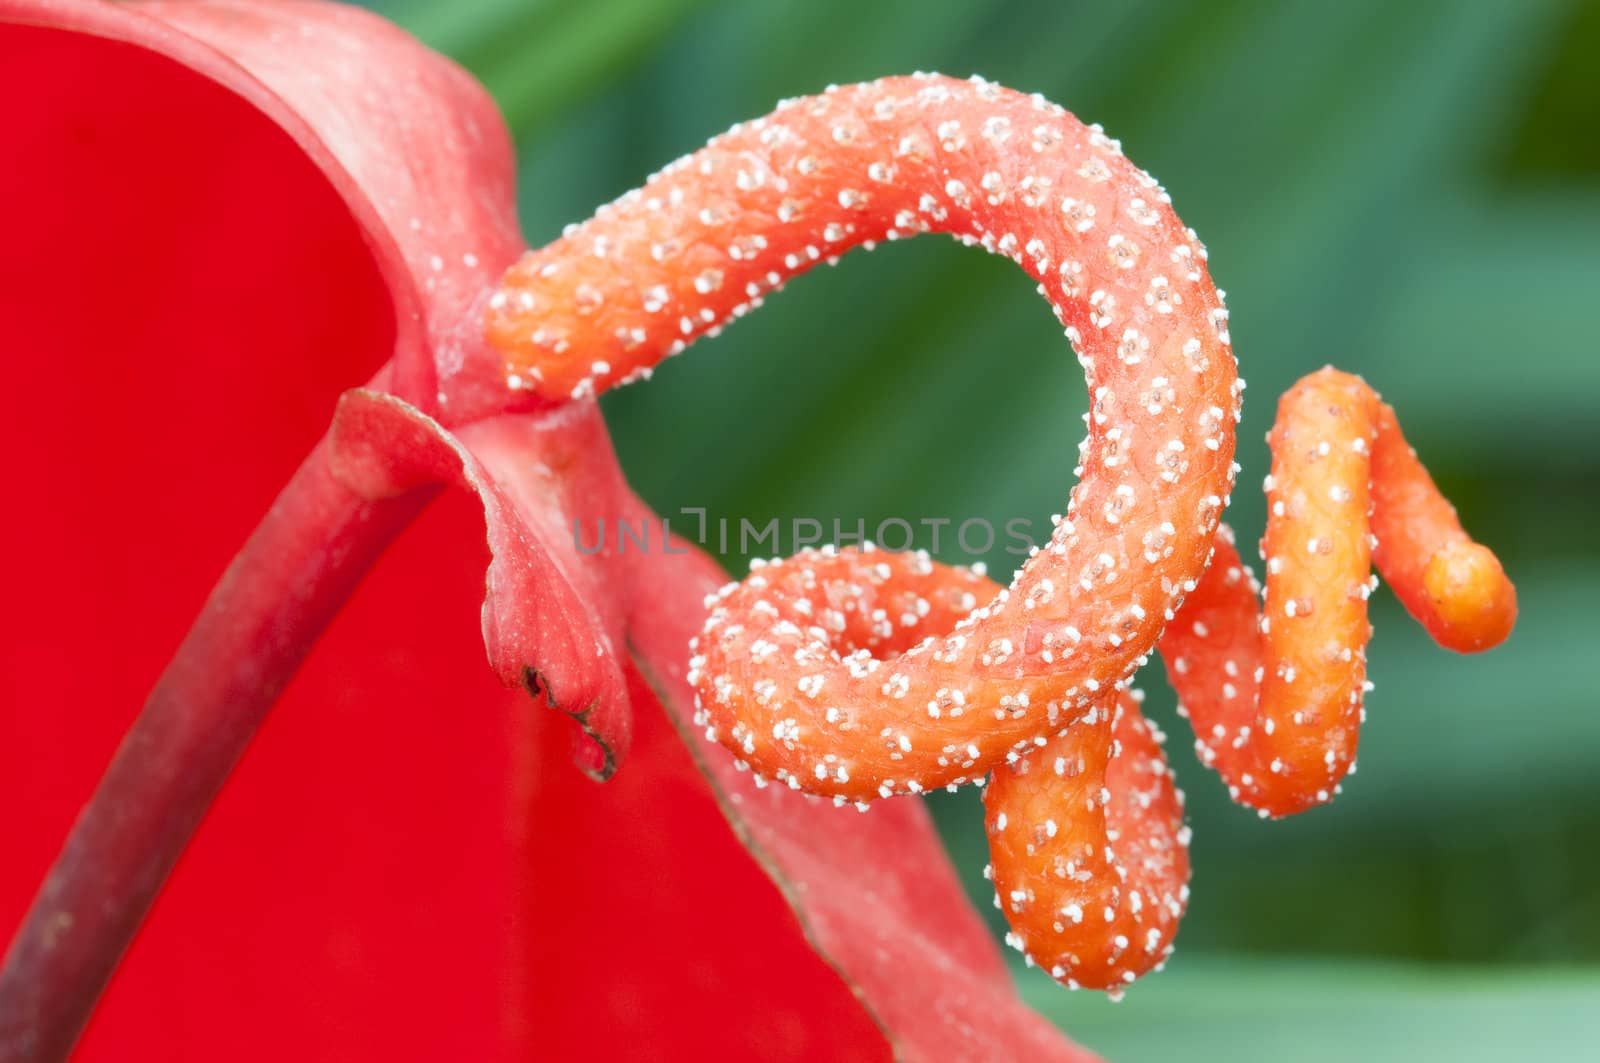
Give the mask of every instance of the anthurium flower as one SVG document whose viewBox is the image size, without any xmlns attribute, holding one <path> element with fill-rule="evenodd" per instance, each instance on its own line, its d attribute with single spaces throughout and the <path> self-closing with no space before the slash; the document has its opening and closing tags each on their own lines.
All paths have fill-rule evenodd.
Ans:
<svg viewBox="0 0 1600 1063">
<path fill-rule="evenodd" d="M 757 783 L 693 730 L 686 649 L 724 575 L 686 544 L 645 554 L 575 549 L 572 520 L 657 522 L 626 487 L 593 401 L 508 402 L 497 354 L 482 339 L 483 300 L 522 249 L 512 208 L 512 150 L 493 105 L 467 75 L 378 18 L 333 4 L 0 2 L 0 139 L 9 150 L 0 185 L 7 235 L 0 276 L 10 379 L 14 517 L 3 524 L 10 594 L 0 786 L 7 810 L 0 920 L 11 940 L 0 982 L 0 1060 L 56 1059 L 68 1052 L 120 958 L 80 1049 L 82 1058 L 280 1058 L 309 1048 L 325 1058 L 726 1057 L 1087 1058 L 1017 1000 L 997 951 L 963 896 L 920 804 L 896 801 L 865 815 Z"/>
<path fill-rule="evenodd" d="M 358 1029 L 350 1014 L 392 1008 L 395 969 L 413 970 L 410 1022 L 385 1054 L 526 1051 L 1070 1059 L 1082 1055 L 1017 1001 L 918 804 L 874 801 L 971 783 L 987 784 L 985 828 L 1009 942 L 1065 985 L 1115 992 L 1165 961 L 1188 897 L 1188 830 L 1158 734 L 1143 718 L 1132 677 L 1157 648 L 1230 795 L 1265 818 L 1326 804 L 1355 765 L 1374 564 L 1443 645 L 1481 651 L 1506 638 L 1516 616 L 1515 591 L 1489 549 L 1472 542 L 1402 436 L 1394 413 L 1361 378 L 1313 372 L 1284 396 L 1271 439 L 1264 589 L 1220 520 L 1240 468 L 1232 461 L 1243 386 L 1205 248 L 1119 144 L 1038 95 L 927 74 L 827 89 L 735 127 L 560 239 L 520 256 L 504 130 L 465 76 L 371 16 L 323 6 L 14 4 L 5 41 L 50 118 L 18 119 L 17 141 L 36 159 L 74 161 L 74 181 L 92 180 L 113 157 L 173 155 L 194 168 L 98 217 L 38 177 L 8 199 L 38 209 L 19 228 L 30 272 L 14 284 L 25 310 L 26 395 L 61 396 L 23 437 L 59 452 L 89 432 L 66 411 L 93 392 L 128 335 L 139 356 L 130 384 L 112 389 L 179 503 L 149 525 L 166 540 L 200 493 L 240 490 L 219 441 L 239 432 L 233 410 L 202 438 L 176 418 L 145 430 L 173 394 L 210 411 L 262 386 L 288 357 L 351 354 L 370 377 L 345 381 L 329 429 L 305 456 L 206 602 L 95 790 L 11 945 L 0 977 L 0 1052 L 28 1060 L 65 1054 L 161 883 L 269 709 L 285 691 L 311 711 L 350 707 L 283 740 L 281 776 L 255 755 L 187 862 L 205 868 L 208 838 L 259 793 L 250 853 L 210 869 L 183 873 L 129 963 L 101 1030 L 159 1014 L 136 986 L 169 987 L 172 954 L 207 983 L 181 998 L 185 1019 L 250 955 L 251 998 L 279 1001 L 285 981 L 316 995 L 283 1029 L 323 1045 Z M 758 306 L 790 277 L 856 246 L 941 231 L 1011 258 L 1037 281 L 1083 364 L 1092 394 L 1078 482 L 1049 539 L 1004 587 L 921 554 L 807 550 L 728 584 L 627 489 L 592 398 Z M 444 578 L 484 540 L 462 529 L 422 548 L 396 538 L 441 493 L 459 489 L 487 535 L 487 591 L 480 606 L 490 670 L 526 701 L 463 743 L 462 710 L 419 730 L 413 705 L 493 700 L 457 677 Z M 143 492 L 108 522 L 103 494 L 78 484 L 51 513 L 84 513 L 48 542 L 25 530 L 16 556 L 69 551 L 38 567 L 72 634 L 66 671 L 122 633 L 84 630 L 108 576 L 80 562 L 78 528 L 152 518 Z M 274 863 L 290 880 L 258 873 L 259 841 L 295 807 L 284 780 L 322 750 L 327 773 L 301 792 L 304 821 Z M 311 866 L 386 873 L 356 882 L 358 914 L 292 902 Z M 242 941 L 197 963 L 197 918 L 232 933 L 250 911 Z M 371 569 L 380 609 L 362 622 L 334 618 Z M 660 526 L 593 551 L 568 528 Z M 146 361 L 181 366 L 176 388 L 146 395 Z M 406 853 L 418 861 L 396 877 L 394 819 L 401 799 Z M 270 405 L 244 447 L 283 430 Z M 103 288 L 127 307 L 97 331 Z M 209 901 L 180 907 L 184 874 Z M 320 952 L 308 978 L 293 936 Z M 107 120 L 109 85 L 134 86 Z"/>
</svg>

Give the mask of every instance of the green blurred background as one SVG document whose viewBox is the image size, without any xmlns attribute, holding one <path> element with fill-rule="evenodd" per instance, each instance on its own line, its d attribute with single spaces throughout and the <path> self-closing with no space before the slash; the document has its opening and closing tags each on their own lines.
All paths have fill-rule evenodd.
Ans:
<svg viewBox="0 0 1600 1063">
<path fill-rule="evenodd" d="M 1112 1059 L 1600 1058 L 1600 692 L 1593 668 L 1600 594 L 1600 363 L 1594 339 L 1600 286 L 1600 5 L 1548 1 L 1269 3 L 860 0 L 393 0 L 373 5 L 473 70 L 501 100 L 522 151 L 522 222 L 536 245 L 730 124 L 827 85 L 928 68 L 1039 91 L 1106 129 L 1171 190 L 1180 213 L 1208 244 L 1249 390 L 1239 458 L 1246 471 L 1229 518 L 1248 540 L 1262 528 L 1263 437 L 1282 389 L 1325 362 L 1365 374 L 1398 408 L 1408 434 L 1475 534 L 1499 550 L 1520 588 L 1522 620 L 1507 646 L 1468 660 L 1433 647 L 1384 592 L 1375 600 L 1370 709 L 1358 774 L 1332 808 L 1273 825 L 1229 805 L 1216 778 L 1196 763 L 1158 667 L 1143 677 L 1187 794 L 1196 834 L 1194 897 L 1174 965 L 1115 1005 L 1023 975 L 1029 999 Z M 662 513 L 693 505 L 728 519 L 933 517 L 1046 520 L 1066 499 L 1085 400 L 1082 379 L 1047 308 L 1010 264 L 938 239 L 895 243 L 799 281 L 752 318 L 605 404 L 629 476 Z M 932 802 L 974 896 L 991 916 L 978 803 L 971 792 Z M 944 423 L 976 411 L 982 432 L 953 434 Z M 988 562 L 1003 579 L 1017 561 L 997 550 Z"/>
</svg>

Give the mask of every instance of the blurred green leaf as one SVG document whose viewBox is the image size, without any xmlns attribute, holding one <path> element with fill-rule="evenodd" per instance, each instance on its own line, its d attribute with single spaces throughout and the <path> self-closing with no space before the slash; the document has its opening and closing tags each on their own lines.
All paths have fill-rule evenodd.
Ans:
<svg viewBox="0 0 1600 1063">
<path fill-rule="evenodd" d="M 431 46 L 457 59 L 485 84 L 501 106 L 509 125 L 524 139 L 535 134 L 573 104 L 636 61 L 703 0 L 402 0 L 377 6 Z"/>
<path fill-rule="evenodd" d="M 1593 330 L 1596 293 L 1600 291 L 1600 257 L 1593 236 L 1600 228 L 1600 204 L 1593 197 L 1549 196 L 1531 204 L 1470 214 L 1460 209 L 1447 212 L 1428 228 L 1429 244 L 1374 308 L 1363 340 L 1349 353 L 1347 368 L 1368 373 L 1401 412 L 1406 425 L 1424 434 L 1429 444 L 1482 458 L 1523 449 L 1533 440 L 1568 466 L 1584 462 L 1600 444 L 1600 421 L 1595 418 L 1594 396 L 1600 393 L 1600 342 Z"/>
<path fill-rule="evenodd" d="M 1501 3 L 1280 0 L 977 0 L 973 3 L 689 0 L 392 0 L 387 10 L 486 79 L 508 109 L 523 154 L 522 207 L 526 230 L 540 242 L 725 127 L 827 84 L 923 69 L 984 76 L 1047 95 L 1106 128 L 1168 186 L 1230 296 L 1232 330 L 1249 388 L 1239 451 L 1245 472 L 1227 516 L 1248 543 L 1262 530 L 1263 436 L 1282 388 L 1325 362 L 1364 373 L 1385 395 L 1470 529 L 1499 550 L 1521 590 L 1522 620 L 1510 643 L 1485 657 L 1461 658 L 1433 647 L 1383 592 L 1375 603 L 1371 710 L 1358 773 L 1331 809 L 1268 824 L 1229 804 L 1214 776 L 1196 763 L 1157 668 L 1141 679 L 1163 724 L 1196 831 L 1194 896 L 1174 967 L 1115 1006 L 1028 983 L 1031 998 L 1112 1059 L 1565 1058 L 1592 1055 L 1582 1019 L 1597 1010 L 1594 968 L 1600 954 L 1600 788 L 1600 687 L 1587 663 L 1600 635 L 1600 423 L 1592 305 L 1600 282 L 1600 174 L 1587 115 L 1600 95 L 1595 7 L 1573 0 Z M 1042 521 L 1066 502 L 1085 402 L 1081 374 L 1048 310 L 1009 264 L 938 240 L 892 243 L 799 280 L 733 329 L 604 402 L 624 464 L 641 494 L 666 513 L 691 505 L 734 522 L 800 516 L 874 525 L 884 517 Z M 970 790 L 932 802 L 974 898 L 992 915 L 977 797 Z M 1350 966 L 1349 957 L 1425 959 L 1499 968 Z M 1303 956 L 1303 960 L 1207 961 L 1217 952 Z M 1020 560 L 997 546 L 984 557 L 1002 577 Z M 1586 962 L 1570 978 L 1519 964 Z M 939 553 L 968 562 L 947 526 Z M 735 572 L 746 562 L 735 543 L 722 559 Z"/>
<path fill-rule="evenodd" d="M 1181 962 L 1181 952 L 1171 969 L 1130 989 L 1123 1002 L 1114 1005 L 1098 994 L 1066 993 L 1035 969 L 1018 973 L 1024 998 L 1084 1044 L 1121 1063 L 1181 1059 L 1188 1061 L 1339 1063 L 1437 1059 L 1457 1063 L 1593 1059 L 1596 1015 L 1600 1013 L 1600 975 L 1527 969 L 1441 971 L 1415 967 L 1282 962 Z"/>
</svg>

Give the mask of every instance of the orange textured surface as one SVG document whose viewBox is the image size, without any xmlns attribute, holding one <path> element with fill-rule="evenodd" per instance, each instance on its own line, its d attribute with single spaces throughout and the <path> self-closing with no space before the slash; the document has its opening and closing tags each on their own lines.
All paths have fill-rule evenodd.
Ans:
<svg viewBox="0 0 1600 1063">
<path fill-rule="evenodd" d="M 1366 679 L 1367 599 L 1375 585 L 1373 561 L 1437 642 L 1453 648 L 1488 649 L 1507 635 L 1515 616 L 1515 593 L 1490 551 L 1470 541 L 1400 434 L 1393 413 L 1360 378 L 1326 368 L 1299 381 L 1283 398 L 1270 438 L 1274 461 L 1266 485 L 1270 513 L 1261 551 L 1266 563 L 1265 602 L 1258 601 L 1256 579 L 1241 561 L 1224 527 L 1212 563 L 1159 644 L 1173 685 L 1194 725 L 1201 760 L 1219 770 L 1234 799 L 1271 816 L 1288 815 L 1331 800 L 1339 783 L 1355 766 Z M 1442 586 L 1429 584 L 1442 571 Z"/>
<path fill-rule="evenodd" d="M 698 670 L 709 724 L 728 737 L 737 719 L 763 720 L 737 740 L 756 769 L 777 779 L 797 774 L 822 792 L 858 801 L 977 777 L 995 762 L 1050 732 L 1045 705 L 1074 716 L 1129 675 L 1149 651 L 1188 580 L 1202 568 L 1230 482 L 1238 384 L 1220 297 L 1206 275 L 1203 249 L 1173 213 L 1159 185 L 1122 156 L 1116 143 L 1049 102 L 988 84 L 922 76 L 851 86 L 785 105 L 714 140 L 510 270 L 489 317 L 491 339 L 505 351 L 512 379 L 556 397 L 596 390 L 632 376 L 748 309 L 789 276 L 852 246 L 929 231 L 943 231 L 1012 258 L 1037 280 L 1085 365 L 1093 402 L 1080 482 L 1052 538 L 1005 595 L 907 652 L 883 674 L 861 675 L 827 651 L 827 615 L 810 624 L 757 607 L 763 592 L 750 585 L 713 611 Z M 813 747 L 852 739 L 829 736 L 829 708 L 848 705 L 865 720 L 895 717 L 914 754 L 900 762 L 863 756 L 842 780 L 813 755 Z M 975 707 L 963 717 L 933 716 L 930 708 L 959 697 Z M 1006 712 L 987 691 L 996 679 L 1027 712 Z M 940 752 L 950 743 L 977 749 L 970 757 Z M 774 660 L 810 662 L 805 668 L 774 671 Z"/>
<path fill-rule="evenodd" d="M 1188 897 L 1189 864 L 1182 801 L 1161 748 L 1161 736 L 1141 715 L 1137 692 L 1119 690 L 1034 755 L 996 769 L 985 792 L 986 824 L 992 855 L 990 874 L 1012 930 L 1010 942 L 1065 984 L 1117 990 L 1166 960 Z"/>
<path fill-rule="evenodd" d="M 920 75 L 828 90 L 736 127 L 513 266 L 490 304 L 487 327 L 512 387 L 549 400 L 586 396 L 646 375 L 657 362 L 748 312 L 794 275 L 856 247 L 936 231 L 1011 258 L 1038 283 L 1085 370 L 1091 399 L 1075 488 L 1051 538 L 1004 588 L 917 554 L 821 549 L 762 564 L 708 598 L 710 616 L 689 660 L 699 724 L 756 776 L 845 804 L 993 778 L 987 797 L 994 878 L 1018 948 L 1066 984 L 1117 989 L 1166 957 L 1187 895 L 1188 864 L 1180 795 L 1126 685 L 1159 640 L 1207 761 L 1219 770 L 1236 800 L 1276 816 L 1328 801 L 1356 759 L 1374 559 L 1412 612 L 1447 647 L 1482 650 L 1506 637 L 1515 616 L 1515 595 L 1493 555 L 1470 541 L 1400 435 L 1391 412 L 1362 380 L 1328 369 L 1304 379 L 1284 399 L 1272 437 L 1266 605 L 1218 519 L 1232 489 L 1240 391 L 1221 295 L 1209 279 L 1203 245 L 1176 217 L 1161 186 L 1122 156 L 1118 144 L 1051 103 L 985 82 Z"/>
</svg>

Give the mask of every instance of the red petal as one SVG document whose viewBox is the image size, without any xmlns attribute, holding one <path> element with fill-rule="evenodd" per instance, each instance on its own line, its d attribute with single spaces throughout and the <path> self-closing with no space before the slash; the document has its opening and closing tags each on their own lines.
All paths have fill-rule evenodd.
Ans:
<svg viewBox="0 0 1600 1063">
<path fill-rule="evenodd" d="M 913 1060 L 1014 1059 L 1080 1061 L 1095 1059 L 1021 1002 L 989 932 L 968 903 L 921 802 L 906 798 L 881 801 L 862 814 L 776 785 L 758 788 L 721 747 L 705 741 L 691 723 L 694 692 L 686 680 L 688 640 L 701 631 L 704 599 L 726 581 L 724 573 L 702 553 L 654 554 L 642 574 L 629 638 L 729 818 L 752 853 L 780 887 L 816 950 L 838 969 L 882 1027 L 901 1058 Z"/>
<path fill-rule="evenodd" d="M 497 119 L 471 81 L 385 24 L 353 10 L 302 5 L 161 6 L 181 33 L 124 6 L 0 0 L 0 39 L 0 91 L 31 104 L 0 109 L 0 138 L 30 165 L 0 171 L 0 197 L 11 253 L 0 258 L 0 289 L 20 320 L 3 322 L 16 409 L 7 424 L 25 444 L 11 482 L 30 519 L 0 524 L 0 552 L 17 563 L 0 673 L 11 705 L 0 746 L 0 800 L 30 813 L 8 831 L 8 873 L 0 879 L 0 928 L 12 925 L 132 712 L 226 558 L 325 424 L 333 397 L 401 347 L 403 389 L 426 400 L 427 347 L 439 344 L 448 373 L 476 355 L 476 315 L 463 305 L 516 251 L 507 148 Z M 641 726 L 629 773 L 597 789 L 565 762 L 566 725 L 496 687 L 470 622 L 483 586 L 475 506 L 450 499 L 400 544 L 319 647 L 207 821 L 105 1000 L 81 1058 L 281 1058 L 306 1046 L 335 1058 L 521 1058 L 550 1048 L 603 1046 L 858 1058 L 884 1049 L 851 991 L 859 992 L 912 1057 L 941 1048 L 919 1030 L 941 1001 L 1001 1055 L 1032 1037 L 1060 1059 L 1066 1045 L 1018 1004 L 915 806 L 862 818 L 811 854 L 786 818 L 743 812 L 737 819 L 786 886 L 801 888 L 808 937 L 714 808 L 702 776 L 635 680 Z M 891 956 L 927 967 L 880 967 L 841 864 L 854 853 L 864 881 L 924 910 L 891 913 Z M 648 601 L 690 614 L 636 633 L 658 659 L 678 662 L 708 565 L 680 582 L 643 588 Z M 500 424 L 472 442 L 485 457 L 518 452 Z M 934 870 L 923 879 L 883 866 L 888 851 Z M 616 602 L 585 598 L 607 631 Z M 938 920 L 955 928 L 937 944 L 918 930 Z M 361 65 L 328 61 L 350 46 L 366 53 Z M 922 974 L 949 967 L 939 990 Z M 449 419 L 474 412 L 471 394 Z"/>
<path fill-rule="evenodd" d="M 125 728 L 228 559 L 325 427 L 336 395 L 375 372 L 396 346 L 396 304 L 359 211 L 305 148 L 234 86 L 249 79 L 223 58 L 140 16 L 107 5 L 3 3 L 0 17 L 0 138 L 13 164 L 0 167 L 0 219 L 8 244 L 0 260 L 0 334 L 5 342 L 8 406 L 3 429 L 17 461 L 7 476 L 16 508 L 0 526 L 10 605 L 0 635 L 0 801 L 10 811 L 0 892 L 0 937 L 7 938 Z M 81 26 L 92 33 L 6 23 L 16 19 Z M 137 35 L 179 59 L 117 41 Z M 199 62 L 228 84 L 188 68 Z"/>
<path fill-rule="evenodd" d="M 836 970 L 817 954 L 783 894 L 724 818 L 712 790 L 649 686 L 630 669 L 636 732 L 630 760 L 614 780 L 597 788 L 546 753 L 544 767 L 528 782 L 535 809 L 531 908 L 558 916 L 541 920 L 529 936 L 534 987 L 527 1019 L 538 1032 L 542 1059 L 869 1060 L 889 1057 L 884 1037 Z"/>
<path fill-rule="evenodd" d="M 0 941 L 6 940 L 121 734 L 227 560 L 327 424 L 337 394 L 372 375 L 400 344 L 423 377 L 429 339 L 479 315 L 450 303 L 500 270 L 513 251 L 508 148 L 481 91 L 446 63 L 359 11 L 298 6 L 278 18 L 330 19 L 372 35 L 361 87 L 402 101 L 412 77 L 457 100 L 449 122 L 482 132 L 481 153 L 432 151 L 448 137 L 409 112 L 419 152 L 346 129 L 377 116 L 339 107 L 341 87 L 324 80 L 302 93 L 318 110 L 305 115 L 219 52 L 122 6 L 0 2 L 0 138 L 17 164 L 0 168 L 0 214 L 8 239 L 0 266 L 0 332 L 6 342 L 12 519 L 0 523 L 11 607 L 0 635 L 0 800 L 9 810 L 0 898 Z M 472 622 L 482 585 L 481 526 L 440 542 L 436 521 L 403 548 L 425 576 L 459 557 L 472 574 L 459 610 L 393 580 L 364 596 L 288 696 L 184 862 L 107 998 L 84 1058 L 280 1058 L 309 1044 L 340 1058 L 526 1057 L 526 871 L 526 695 L 500 697 Z M 471 283 L 451 258 L 429 293 L 429 230 L 483 240 Z M 295 79 L 313 76 L 308 54 L 337 43 L 325 35 L 292 48 Z M 248 17 L 236 9 L 185 11 L 191 23 Z M 444 638 L 421 641 L 436 610 Z M 413 208 L 426 226 L 409 236 Z"/>
<path fill-rule="evenodd" d="M 605 786 L 591 783 L 569 764 L 567 721 L 529 709 L 525 695 L 505 691 L 482 662 L 482 644 L 471 622 L 482 596 L 484 557 L 480 504 L 452 491 L 397 543 L 325 637 L 224 791 L 107 994 L 79 1059 L 283 1059 L 315 1045 L 318 1058 L 397 1060 L 571 1058 L 873 1059 L 887 1055 L 883 1039 L 838 974 L 813 951 L 781 896 L 723 819 L 704 778 L 646 687 L 629 677 L 640 725 L 627 768 Z"/>
<path fill-rule="evenodd" d="M 455 483 L 476 493 L 483 507 L 491 554 L 482 626 L 491 664 L 505 684 L 523 688 L 574 718 L 587 736 L 579 750 L 585 769 L 601 780 L 609 778 L 626 754 L 631 724 L 619 661 L 622 616 L 594 559 L 580 555 L 566 518 L 571 492 L 581 490 L 587 502 L 603 509 L 621 490 L 621 477 L 595 406 L 562 408 L 540 418 L 505 418 L 469 426 L 476 453 L 433 421 L 396 397 L 357 389 L 341 400 L 333 431 L 338 476 L 365 497 L 387 497 L 424 484 Z"/>
<path fill-rule="evenodd" d="M 212 208 L 216 189 L 239 208 L 270 216 L 275 225 L 312 231 L 290 191 L 230 151 L 242 139 L 236 134 L 204 139 L 192 124 L 196 107 L 247 107 L 260 115 L 239 119 L 260 138 L 273 135 L 260 116 L 279 128 L 323 175 L 362 231 L 394 306 L 398 371 L 392 388 L 431 409 L 438 384 L 451 391 L 452 420 L 502 403 L 498 357 L 484 354 L 474 302 L 523 248 L 514 209 L 514 161 L 510 142 L 494 103 L 467 73 L 379 17 L 345 5 L 264 2 L 108 4 L 82 0 L 0 0 L 7 58 L 0 81 L 8 99 L 34 101 L 34 106 L 8 108 L 7 143 L 32 165 L 0 178 L 0 194 L 93 210 L 84 188 L 107 167 L 158 159 L 170 173 L 210 174 L 185 198 L 178 189 L 146 188 L 124 198 L 142 212 L 187 214 Z M 218 284 L 259 251 L 253 244 L 226 241 L 218 234 L 211 266 Z M 340 295 L 347 279 L 325 262 L 303 261 L 300 283 Z M 137 256 L 117 275 L 122 284 L 148 291 L 176 290 L 170 275 L 145 270 L 129 275 Z M 232 345 L 214 368 L 252 374 L 261 367 L 240 362 Z M 104 127 L 118 111 L 138 124 L 134 129 Z M 101 239 L 76 245 L 57 232 L 62 250 L 107 244 Z M 234 330 L 253 328 L 256 316 L 239 315 Z M 78 175 L 67 173 L 74 155 L 88 167 Z"/>
<path fill-rule="evenodd" d="M 450 408 L 440 412 L 450 423 L 503 404 L 503 372 L 481 338 L 481 312 L 474 307 L 501 271 L 524 247 L 516 217 L 514 154 L 500 112 L 481 85 L 459 67 L 378 16 L 347 5 L 229 0 L 219 4 L 157 2 L 144 9 L 218 51 L 260 82 L 288 111 L 281 120 L 352 204 L 353 213 L 374 215 L 367 227 L 394 290 L 407 282 L 415 310 L 398 300 L 402 317 L 420 312 L 425 351 L 417 352 L 419 385 L 424 365 L 439 365 L 439 398 L 449 397 Z M 430 408 L 436 395 L 401 385 L 392 389 Z M 414 354 L 403 341 L 396 355 L 405 366 Z M 297 135 L 296 119 L 303 123 L 309 136 Z"/>
</svg>

